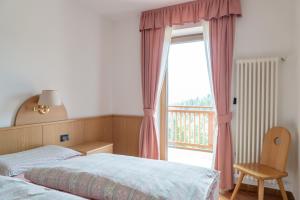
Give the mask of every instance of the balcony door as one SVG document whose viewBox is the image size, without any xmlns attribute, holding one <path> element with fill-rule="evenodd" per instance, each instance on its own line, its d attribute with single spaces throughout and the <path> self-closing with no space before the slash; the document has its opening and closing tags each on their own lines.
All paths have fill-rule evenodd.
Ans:
<svg viewBox="0 0 300 200">
<path fill-rule="evenodd" d="M 212 166 L 213 152 L 213 146 L 215 127 L 215 117 L 214 102 L 211 88 L 211 84 L 206 52 L 206 47 L 203 35 L 203 27 L 197 27 L 173 30 L 172 37 L 172 41 L 169 52 L 168 61 L 168 67 L 161 97 L 161 122 L 160 127 L 164 137 L 161 137 L 161 143 L 167 145 L 161 149 L 162 155 L 165 159 L 174 162 L 200 166 L 209 168 Z"/>
</svg>

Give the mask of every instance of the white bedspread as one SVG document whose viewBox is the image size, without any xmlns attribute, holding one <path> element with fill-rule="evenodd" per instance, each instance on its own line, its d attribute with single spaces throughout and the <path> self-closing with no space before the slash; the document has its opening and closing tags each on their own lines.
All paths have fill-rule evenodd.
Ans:
<svg viewBox="0 0 300 200">
<path fill-rule="evenodd" d="M 63 161 L 56 166 L 51 167 L 59 167 L 75 169 L 79 172 L 86 172 L 99 175 L 103 177 L 147 194 L 159 199 L 178 200 L 176 199 L 189 200 L 206 200 L 212 198 L 212 191 L 214 187 L 216 187 L 219 177 L 219 175 L 217 171 L 207 169 L 193 166 L 185 165 L 163 161 L 159 161 L 119 155 L 107 154 L 93 154 L 93 155 L 76 158 L 69 160 Z"/>
<path fill-rule="evenodd" d="M 19 179 L 8 177 L 0 176 L 0 199 L 3 200 L 61 200 L 59 199 L 68 200 L 84 200 L 84 198 L 79 197 L 61 192 L 46 188 L 29 183 L 26 182 Z"/>
</svg>

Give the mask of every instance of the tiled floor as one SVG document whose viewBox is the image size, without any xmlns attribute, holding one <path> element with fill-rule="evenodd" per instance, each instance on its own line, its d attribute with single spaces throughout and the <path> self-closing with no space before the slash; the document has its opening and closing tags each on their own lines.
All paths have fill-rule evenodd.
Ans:
<svg viewBox="0 0 300 200">
<path fill-rule="evenodd" d="M 212 164 L 212 161 L 213 157 L 212 153 L 197 151 L 181 149 L 173 148 L 169 147 L 168 150 L 168 161 L 186 164 L 199 166 L 207 168 L 211 168 Z"/>
</svg>

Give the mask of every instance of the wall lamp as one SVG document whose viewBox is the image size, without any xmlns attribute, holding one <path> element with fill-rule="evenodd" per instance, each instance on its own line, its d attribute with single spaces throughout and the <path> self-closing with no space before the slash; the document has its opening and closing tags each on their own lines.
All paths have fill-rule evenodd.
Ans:
<svg viewBox="0 0 300 200">
<path fill-rule="evenodd" d="M 41 95 L 39 96 L 38 105 L 32 108 L 34 112 L 38 112 L 41 114 L 46 114 L 50 111 L 51 107 L 58 106 L 62 105 L 62 102 L 59 96 L 57 91 L 55 90 L 43 90 Z"/>
</svg>

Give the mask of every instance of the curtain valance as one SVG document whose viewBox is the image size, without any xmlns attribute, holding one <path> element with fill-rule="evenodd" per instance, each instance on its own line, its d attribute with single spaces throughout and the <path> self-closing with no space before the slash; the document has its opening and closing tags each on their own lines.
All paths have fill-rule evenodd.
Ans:
<svg viewBox="0 0 300 200">
<path fill-rule="evenodd" d="M 142 13 L 141 17 L 140 26 L 140 30 L 152 29 L 175 25 L 181 25 L 185 23 L 194 23 L 198 22 L 202 20 L 208 20 L 216 18 L 220 18 L 226 16 L 234 15 L 239 16 L 241 15 L 241 7 L 240 0 L 198 0 L 176 5 L 153 10 L 146 11 Z"/>
</svg>

